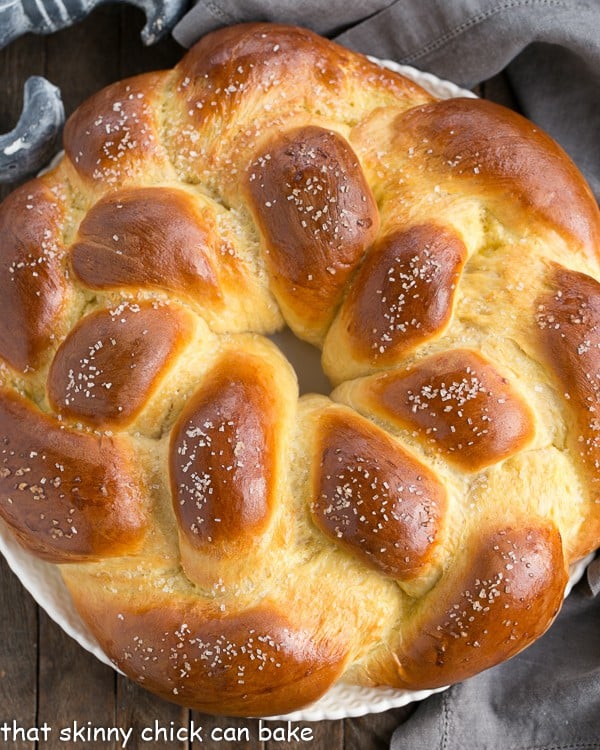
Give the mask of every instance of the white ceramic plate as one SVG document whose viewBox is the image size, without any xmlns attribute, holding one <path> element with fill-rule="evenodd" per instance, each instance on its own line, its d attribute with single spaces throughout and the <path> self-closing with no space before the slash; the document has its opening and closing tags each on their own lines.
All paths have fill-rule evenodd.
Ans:
<svg viewBox="0 0 600 750">
<path fill-rule="evenodd" d="M 114 667 L 80 619 L 72 604 L 69 595 L 56 566 L 40 561 L 23 550 L 4 526 L 0 523 L 0 550 L 11 568 L 35 600 L 58 625 L 81 645 L 103 662 Z M 382 688 L 368 688 L 352 685 L 338 684 L 332 688 L 318 701 L 303 709 L 279 718 L 295 721 L 333 720 L 380 712 L 420 700 L 444 689 L 414 692 Z M 374 60 L 412 79 L 439 98 L 449 98 L 459 96 L 475 97 L 473 93 L 427 73 L 389 61 Z M 303 353 L 299 360 L 306 362 L 306 345 L 285 334 L 276 335 L 275 340 L 294 362 L 294 347 L 300 348 Z M 572 582 L 581 577 L 585 568 L 585 560 L 573 571 Z M 317 390 L 323 390 L 317 373 L 317 381 L 310 385 Z"/>
</svg>

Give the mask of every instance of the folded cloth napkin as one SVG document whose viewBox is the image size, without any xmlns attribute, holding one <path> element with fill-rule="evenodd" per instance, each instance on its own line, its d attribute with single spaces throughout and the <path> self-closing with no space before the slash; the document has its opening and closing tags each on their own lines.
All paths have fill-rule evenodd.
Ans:
<svg viewBox="0 0 600 750">
<path fill-rule="evenodd" d="M 174 37 L 186 47 L 217 27 L 245 21 L 263 20 L 301 24 L 359 51 L 421 68 L 469 88 L 503 70 L 519 109 L 558 140 L 582 170 L 600 201 L 600 0 L 363 0 L 359 3 L 344 0 L 200 0 L 174 29 Z M 587 578 L 568 599 L 557 621 L 543 638 L 516 658 L 424 701 L 408 722 L 397 728 L 392 740 L 392 750 L 587 750 L 600 747 L 600 595 L 600 557 L 588 567 Z"/>
<path fill-rule="evenodd" d="M 200 0 L 174 28 L 173 36 L 184 46 L 189 46 L 206 33 L 221 26 L 245 21 L 266 20 L 304 25 L 353 49 L 420 68 L 469 88 L 505 69 L 520 110 L 554 137 L 577 163 L 600 200 L 600 0 L 363 0 L 356 2 L 340 0 Z"/>
</svg>

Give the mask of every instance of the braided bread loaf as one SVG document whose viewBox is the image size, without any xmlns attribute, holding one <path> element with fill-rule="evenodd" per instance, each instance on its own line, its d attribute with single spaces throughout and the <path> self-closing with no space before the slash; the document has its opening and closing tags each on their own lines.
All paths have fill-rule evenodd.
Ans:
<svg viewBox="0 0 600 750">
<path fill-rule="evenodd" d="M 259 716 L 290 711 L 315 699 L 337 680 L 419 690 L 458 681 L 512 656 L 545 632 L 561 605 L 569 565 L 600 543 L 599 424 L 596 414 L 600 384 L 600 223 L 597 205 L 576 169 L 557 145 L 523 118 L 483 100 L 437 100 L 410 81 L 303 29 L 254 23 L 230 28 L 206 36 L 174 70 L 141 75 L 105 88 L 76 111 L 65 126 L 65 156 L 54 170 L 16 190 L 0 207 L 1 517 L 29 551 L 59 565 L 80 614 L 112 660 L 130 677 L 166 698 L 210 712 Z M 324 369 L 336 387 L 331 396 L 299 395 L 294 371 L 265 336 L 285 323 L 301 338 L 322 348 Z"/>
</svg>

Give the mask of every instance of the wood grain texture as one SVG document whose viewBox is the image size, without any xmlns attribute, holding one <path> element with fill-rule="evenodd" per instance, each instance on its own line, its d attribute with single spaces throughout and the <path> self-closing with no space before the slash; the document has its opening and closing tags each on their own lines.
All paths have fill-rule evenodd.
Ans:
<svg viewBox="0 0 600 750">
<path fill-rule="evenodd" d="M 202 727 L 202 744 L 198 741 L 192 742 L 190 750 L 221 750 L 225 747 L 234 747 L 238 750 L 266 750 L 265 743 L 259 740 L 259 721 L 255 719 L 231 718 L 212 716 L 193 711 L 191 711 L 191 719 L 196 725 Z M 235 741 L 217 739 L 224 736 L 236 737 Z M 224 734 L 227 729 L 228 735 Z"/>
<path fill-rule="evenodd" d="M 81 648 L 73 648 L 73 640 L 40 609 L 39 620 L 39 633 L 40 643 L 38 689 L 38 708 L 37 723 L 39 727 L 46 721 L 53 729 L 47 743 L 41 743 L 44 750 L 53 750 L 65 747 L 65 742 L 61 741 L 60 734 L 61 729 L 70 729 L 72 735 L 79 728 L 106 728 L 115 726 L 115 686 L 116 674 L 112 669 L 98 661 L 93 655 Z M 97 741 L 88 743 L 86 747 L 110 748 L 116 745 Z"/>
<path fill-rule="evenodd" d="M 36 726 L 37 694 L 38 616 L 38 608 L 10 570 L 3 557 L 0 555 L 0 727 L 6 721 L 11 727 L 14 720 L 21 727 Z M 34 750 L 35 742 L 16 741 L 13 747 L 17 750 Z"/>
<path fill-rule="evenodd" d="M 67 116 L 86 98 L 100 88 L 120 78 L 119 41 L 118 33 L 119 23 L 119 9 L 113 6 L 99 8 L 84 22 L 51 35 L 44 40 L 46 55 L 45 76 L 61 89 L 65 111 Z M 102 38 L 103 44 L 97 44 Z"/>
<path fill-rule="evenodd" d="M 132 737 L 140 739 L 144 730 L 151 730 L 156 739 L 150 746 L 155 750 L 189 750 L 193 744 L 186 740 L 170 742 L 167 738 L 170 728 L 185 728 L 189 726 L 190 718 L 190 711 L 180 706 L 165 701 L 142 689 L 138 685 L 118 674 L 116 681 L 115 706 L 115 725 L 132 729 Z M 166 733 L 160 733 L 158 729 L 165 729 Z"/>
</svg>

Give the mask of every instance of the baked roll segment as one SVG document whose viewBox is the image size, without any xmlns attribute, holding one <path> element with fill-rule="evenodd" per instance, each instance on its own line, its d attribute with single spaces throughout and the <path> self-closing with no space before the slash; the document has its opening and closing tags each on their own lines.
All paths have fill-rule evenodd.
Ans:
<svg viewBox="0 0 600 750">
<path fill-rule="evenodd" d="M 194 320 L 184 309 L 155 302 L 143 301 L 139 303 L 125 302 L 116 307 L 99 310 L 86 316 L 74 327 L 58 349 L 50 367 L 47 386 L 49 403 L 57 413 L 99 428 L 123 427 L 132 422 L 149 401 L 168 368 L 181 353 L 194 330 Z"/>
<path fill-rule="evenodd" d="M 505 526 L 483 521 L 468 536 L 459 555 L 434 589 L 417 603 L 398 633 L 396 644 L 391 644 L 391 652 L 375 654 L 367 670 L 374 682 L 393 685 L 405 689 L 425 689 L 439 687 L 468 678 L 515 655 L 543 634 L 553 621 L 561 606 L 568 577 L 560 534 L 554 525 L 529 517 L 522 522 Z"/>
<path fill-rule="evenodd" d="M 0 426 L 3 437 L 0 452 L 0 515 L 9 525 L 22 545 L 43 559 L 57 563 L 98 559 L 135 552 L 142 542 L 149 519 L 144 499 L 145 492 L 132 468 L 132 452 L 125 442 L 116 438 L 77 431 L 44 414 L 19 395 L 2 390 L 0 394 Z"/>
<path fill-rule="evenodd" d="M 480 196 L 488 209 L 504 224 L 522 235 L 530 235 L 533 229 L 552 244 L 552 232 L 556 233 L 569 243 L 570 251 L 597 263 L 600 238 L 597 203 L 589 187 L 565 152 L 548 136 L 523 117 L 488 100 L 455 98 L 415 107 L 397 116 L 394 125 L 394 136 L 391 148 L 410 156 L 410 164 L 428 180 L 434 180 L 443 190 Z"/>
<path fill-rule="evenodd" d="M 350 290 L 335 321 L 327 333 L 323 353 L 323 367 L 332 377 L 340 374 L 340 361 L 344 362 L 344 377 L 355 377 L 397 364 L 422 344 L 441 335 L 450 321 L 455 294 L 461 271 L 467 257 L 467 250 L 461 238 L 452 228 L 431 221 L 408 228 L 392 231 L 379 238 L 351 283 Z"/>
<path fill-rule="evenodd" d="M 83 182 L 85 194 L 92 190 L 102 193 L 107 192 L 132 181 L 152 183 L 163 181 L 170 176 L 175 176 L 166 151 L 161 144 L 161 127 L 160 114 L 168 73 L 152 72 L 114 83 L 89 98 L 72 114 L 65 124 L 63 140 L 66 153 L 72 165 Z"/>
<path fill-rule="evenodd" d="M 246 23 L 228 27 L 205 36 L 190 50 L 176 67 L 181 76 L 180 91 L 186 93 L 186 104 L 194 108 L 197 125 L 204 125 L 216 117 L 225 117 L 230 121 L 232 112 L 246 121 L 248 110 L 253 113 L 259 100 L 269 104 L 272 98 L 290 108 L 298 98 L 303 104 L 317 102 L 325 107 L 357 106 L 364 97 L 372 108 L 391 100 L 397 104 L 404 99 L 408 104 L 433 98 L 425 90 L 411 80 L 398 75 L 339 45 L 326 40 L 308 29 L 280 24 Z M 354 86 L 355 98 L 347 102 L 343 94 Z M 358 80 L 363 86 L 356 87 Z"/>
<path fill-rule="evenodd" d="M 284 473 L 291 430 L 296 410 L 297 388 L 293 371 L 269 341 L 249 340 L 240 351 L 226 351 L 206 375 L 200 387 L 190 398 L 172 431 L 169 454 L 169 469 L 173 507 L 178 523 L 182 563 L 188 577 L 202 586 L 228 586 L 250 578 L 265 578 L 273 574 L 274 556 L 284 545 L 285 523 L 281 510 L 288 493 Z"/>
<path fill-rule="evenodd" d="M 524 400 L 495 366 L 474 351 L 455 349 L 426 357 L 410 368 L 391 371 L 343 385 L 332 395 L 398 428 L 411 431 L 420 442 L 440 453 L 449 461 L 467 472 L 476 472 L 520 451 L 533 440 L 535 433 L 534 417 Z"/>
<path fill-rule="evenodd" d="M 169 102 L 169 126 L 166 140 L 173 163 L 185 180 L 206 184 L 237 205 L 239 178 L 258 149 L 269 140 L 273 132 L 316 121 L 336 122 L 339 127 L 356 122 L 374 107 L 390 104 L 407 107 L 430 101 L 432 97 L 418 85 L 305 29 L 275 24 L 239 24 L 205 36 L 190 50 L 176 67 L 176 77 Z"/>
<path fill-rule="evenodd" d="M 553 264 L 550 269 L 547 281 L 550 289 L 537 299 L 535 312 L 544 362 L 558 383 L 567 413 L 569 447 L 579 462 L 583 485 L 587 489 L 588 499 L 585 518 L 578 536 L 575 558 L 583 556 L 597 547 L 600 530 L 600 284 L 590 276 Z"/>
<path fill-rule="evenodd" d="M 76 275 L 87 287 L 100 290 L 149 288 L 154 289 L 166 289 L 194 300 L 201 299 L 222 309 L 224 305 L 219 285 L 213 247 L 214 219 L 201 209 L 200 200 L 177 188 L 151 187 L 123 189 L 110 194 L 96 203 L 84 217 L 71 250 L 71 264 Z"/>
<path fill-rule="evenodd" d="M 447 496 L 443 486 L 432 472 L 379 428 L 344 407 L 334 406 L 322 411 L 317 426 L 311 509 L 313 520 L 326 536 L 384 575 L 398 580 L 401 586 L 420 578 L 422 583 L 430 578 L 433 566 L 439 562 L 439 551 L 447 508 Z"/>
<path fill-rule="evenodd" d="M 60 326 L 60 320 L 70 296 L 63 272 L 64 247 L 62 237 L 62 227 L 66 213 L 64 188 L 48 180 L 36 179 L 22 186 L 5 199 L 0 208 L 0 356 L 17 371 L 26 372 L 37 369 Z"/>
<path fill-rule="evenodd" d="M 294 103 L 303 104 L 315 91 L 330 92 L 340 88 L 346 75 L 346 65 L 351 61 L 346 50 L 325 45 L 316 35 L 305 29 L 273 25 L 267 42 L 260 24 L 242 24 L 207 35 L 187 53 L 177 67 L 180 77 L 178 92 L 184 96 L 190 117 L 201 132 L 217 138 L 220 124 L 224 129 L 221 135 L 227 138 L 235 126 L 251 121 L 253 115 L 263 115 L 276 104 L 293 107 Z"/>
<path fill-rule="evenodd" d="M 123 672 L 163 698 L 210 713 L 245 716 L 282 714 L 318 699 L 340 676 L 347 660 L 348 644 L 323 630 L 303 625 L 301 618 L 292 612 L 285 613 L 267 600 L 243 611 L 228 615 L 220 614 L 217 606 L 201 602 L 195 597 L 153 597 L 150 603 L 144 602 L 136 591 L 126 600 L 113 601 L 112 597 L 101 593 L 100 601 L 91 599 L 75 586 L 70 588 L 77 607 L 105 652 Z"/>
<path fill-rule="evenodd" d="M 240 240 L 231 229 L 226 210 L 205 195 L 170 185 L 164 186 L 127 188 L 116 191 L 98 201 L 84 217 L 70 250 L 71 266 L 77 278 L 87 287 L 104 292 L 139 293 L 140 289 L 155 293 L 166 291 L 193 305 L 215 331 L 254 329 L 258 331 L 272 330 L 280 320 L 265 282 L 259 279 L 251 258 L 240 246 Z"/>
<path fill-rule="evenodd" d="M 308 126 L 283 133 L 254 159 L 246 175 L 246 185 L 251 207 L 264 241 L 263 250 L 273 289 L 287 323 L 299 337 L 316 344 L 321 342 L 344 292 L 348 280 L 376 236 L 379 225 L 379 216 L 376 204 L 357 157 L 346 140 L 335 132 L 314 126 Z"/>
</svg>

